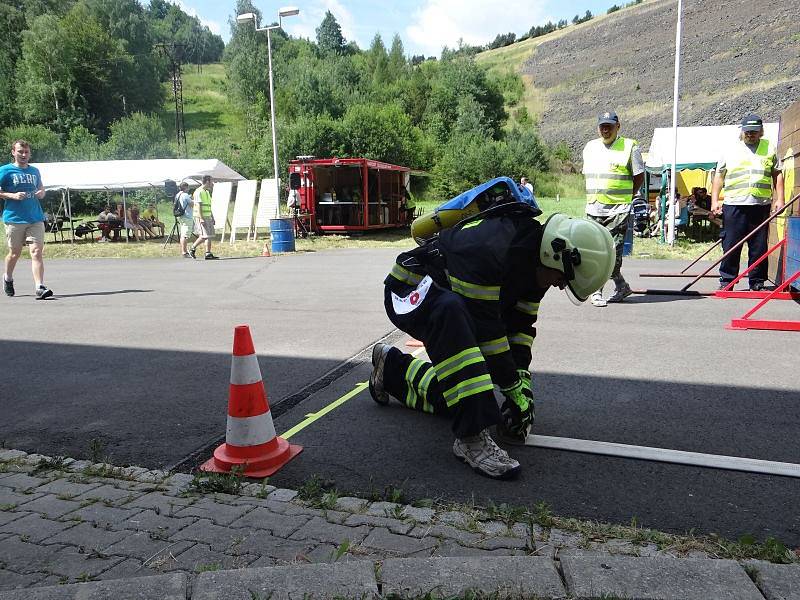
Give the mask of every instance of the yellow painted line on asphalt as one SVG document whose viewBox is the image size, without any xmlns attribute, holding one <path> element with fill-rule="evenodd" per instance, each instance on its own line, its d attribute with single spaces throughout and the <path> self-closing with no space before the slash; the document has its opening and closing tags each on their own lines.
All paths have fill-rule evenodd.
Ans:
<svg viewBox="0 0 800 600">
<path fill-rule="evenodd" d="M 350 399 L 356 396 L 364 390 L 368 388 L 368 382 L 361 382 L 356 385 L 354 389 L 337 399 L 333 401 L 319 411 L 307 414 L 305 419 L 280 436 L 284 439 L 288 439 L 292 436 L 343 404 Z M 425 347 L 421 347 L 410 354 L 416 357 L 425 351 Z"/>
</svg>

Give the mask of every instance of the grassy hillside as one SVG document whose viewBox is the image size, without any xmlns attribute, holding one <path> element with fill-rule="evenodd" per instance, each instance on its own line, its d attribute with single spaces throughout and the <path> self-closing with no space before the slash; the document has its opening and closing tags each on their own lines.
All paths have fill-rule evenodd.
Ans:
<svg viewBox="0 0 800 600">
<path fill-rule="evenodd" d="M 479 54 L 477 60 L 496 72 L 518 71 L 526 81 L 525 101 L 530 115 L 539 122 L 542 135 L 549 143 L 564 142 L 576 154 L 595 129 L 595 115 L 608 107 L 615 109 L 621 117 L 624 134 L 638 139 L 646 150 L 654 128 L 672 126 L 674 43 L 677 6 L 674 0 L 648 0 L 637 5 L 534 39 Z M 778 121 L 783 110 L 800 97 L 800 57 L 797 53 L 797 24 L 800 14 L 797 4 L 759 0 L 732 3 L 721 0 L 684 3 L 681 62 L 680 124 L 687 126 L 734 124 L 747 112 L 757 112 L 767 121 Z"/>
<path fill-rule="evenodd" d="M 226 162 L 231 161 L 233 169 L 243 141 L 246 137 L 245 118 L 229 99 L 229 93 L 224 65 L 219 63 L 206 65 L 186 65 L 182 76 L 184 109 L 184 123 L 186 134 L 188 158 L 218 158 Z M 167 96 L 162 114 L 162 121 L 171 138 L 175 139 L 175 108 L 171 81 L 165 85 Z"/>
<path fill-rule="evenodd" d="M 530 118 L 537 122 L 545 107 L 545 95 L 543 90 L 536 87 L 533 74 L 525 72 L 524 65 L 528 63 L 540 45 L 554 41 L 566 35 L 579 34 L 582 29 L 586 29 L 590 24 L 596 24 L 606 19 L 609 15 L 597 15 L 590 22 L 573 25 L 567 27 L 536 38 L 531 38 L 500 48 L 485 51 L 476 55 L 476 61 L 489 69 L 489 72 L 495 76 L 502 76 L 508 73 L 514 73 L 521 76 L 525 86 L 523 97 L 520 103 L 526 110 Z M 515 103 L 506 106 L 509 117 L 509 127 L 517 121 L 517 107 Z M 616 14 L 635 9 L 639 7 L 629 7 L 619 10 Z M 645 0 L 644 4 L 654 0 Z"/>
</svg>

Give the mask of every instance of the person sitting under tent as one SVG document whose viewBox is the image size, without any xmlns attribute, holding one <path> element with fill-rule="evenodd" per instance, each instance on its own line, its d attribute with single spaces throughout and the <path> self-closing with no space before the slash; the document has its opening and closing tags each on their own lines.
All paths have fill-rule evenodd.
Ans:
<svg viewBox="0 0 800 600">
<path fill-rule="evenodd" d="M 141 216 L 154 233 L 157 228 L 160 234 L 154 237 L 164 237 L 164 223 L 158 219 L 156 211 L 155 205 L 151 203 L 147 207 L 142 213 Z"/>
</svg>

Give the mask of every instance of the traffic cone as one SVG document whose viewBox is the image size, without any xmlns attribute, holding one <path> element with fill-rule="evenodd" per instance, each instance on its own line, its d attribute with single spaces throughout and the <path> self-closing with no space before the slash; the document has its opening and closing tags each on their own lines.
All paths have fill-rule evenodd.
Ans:
<svg viewBox="0 0 800 600">
<path fill-rule="evenodd" d="M 243 476 L 254 478 L 263 478 L 273 474 L 301 451 L 303 447 L 290 444 L 276 434 L 250 331 L 248 325 L 239 325 L 235 329 L 230 381 L 226 439 L 214 452 L 213 457 L 200 466 L 201 471 L 230 472 L 233 467 L 241 467 Z"/>
<path fill-rule="evenodd" d="M 265 241 L 262 251 L 261 256 L 264 257 L 270 257 L 271 255 L 269 245 L 269 241 Z"/>
</svg>

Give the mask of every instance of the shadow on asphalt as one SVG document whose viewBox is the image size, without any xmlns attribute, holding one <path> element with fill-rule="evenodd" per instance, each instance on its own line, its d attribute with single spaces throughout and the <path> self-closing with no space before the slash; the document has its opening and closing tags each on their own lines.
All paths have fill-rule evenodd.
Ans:
<svg viewBox="0 0 800 600">
<path fill-rule="evenodd" d="M 56 295 L 51 299 L 56 300 L 60 298 L 70 298 L 94 296 L 106 296 L 122 294 L 137 293 L 151 293 L 155 291 L 151 289 L 144 290 L 136 289 L 127 289 L 121 290 L 95 292 L 91 292 L 75 294 L 60 294 Z"/>
<path fill-rule="evenodd" d="M 306 449 L 269 482 L 296 489 L 317 474 L 333 482 L 339 491 L 367 497 L 391 489 L 401 490 L 405 501 L 438 497 L 452 502 L 533 506 L 545 500 L 559 514 L 627 523 L 635 516 L 640 524 L 677 531 L 719 532 L 733 537 L 747 533 L 773 536 L 800 545 L 800 518 L 796 510 L 800 480 L 530 448 L 515 448 L 510 451 L 524 466 L 519 480 L 501 483 L 476 476 L 451 455 L 452 437 L 447 421 L 411 411 L 393 402 L 390 407 L 376 406 L 365 390 L 291 438 Z M 155 468 L 176 464 L 201 449 L 204 454 L 225 434 L 231 355 L 85 345 L 0 341 L 3 370 L 0 407 L 0 443 L 9 448 Z M 796 432 L 800 429 L 796 390 L 747 387 L 648 380 L 645 373 L 638 379 L 543 372 L 533 377 L 538 410 L 535 433 L 799 463 Z M 297 392 L 343 364 L 332 360 L 262 355 L 258 357 L 279 434 L 350 391 L 370 372 L 367 364 L 358 359 L 310 396 Z M 168 337 L 170 332 L 148 332 L 142 334 Z"/>
</svg>

